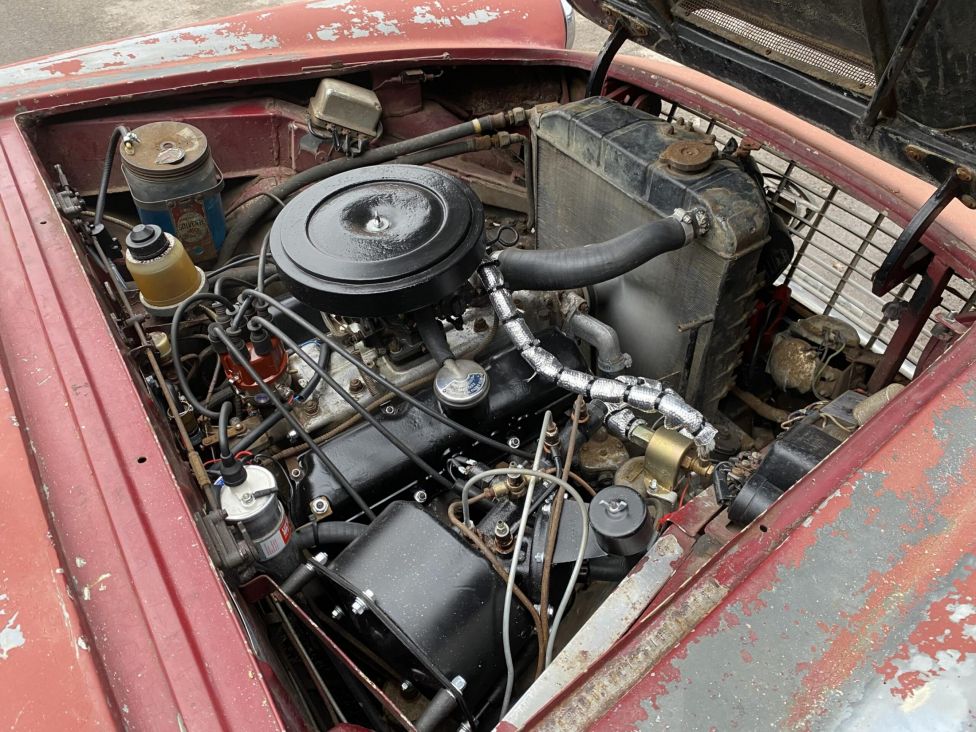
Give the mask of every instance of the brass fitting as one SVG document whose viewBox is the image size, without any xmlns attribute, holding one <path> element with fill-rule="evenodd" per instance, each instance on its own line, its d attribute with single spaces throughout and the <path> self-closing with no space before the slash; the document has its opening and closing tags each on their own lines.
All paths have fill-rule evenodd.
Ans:
<svg viewBox="0 0 976 732">
<path fill-rule="evenodd" d="M 646 425 L 640 425 L 634 429 L 631 438 L 636 444 L 644 448 L 644 468 L 648 478 L 656 481 L 659 486 L 670 491 L 678 482 L 682 471 L 693 472 L 705 478 L 710 478 L 714 471 L 714 466 L 699 457 L 693 441 L 676 430 L 662 428 L 655 430 Z"/>
<path fill-rule="evenodd" d="M 507 476 L 506 484 L 509 490 L 510 494 L 513 498 L 520 498 L 525 495 L 527 488 L 526 476 L 518 473 L 512 473 Z"/>
</svg>

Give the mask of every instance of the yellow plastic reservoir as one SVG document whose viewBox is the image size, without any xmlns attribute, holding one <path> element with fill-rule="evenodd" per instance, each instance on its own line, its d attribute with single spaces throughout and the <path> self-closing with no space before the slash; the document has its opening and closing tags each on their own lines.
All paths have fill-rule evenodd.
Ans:
<svg viewBox="0 0 976 732">
<path fill-rule="evenodd" d="M 193 262 L 179 240 L 154 225 L 136 225 L 126 239 L 125 259 L 127 268 L 140 292 L 140 298 L 150 313 L 162 317 L 172 315 L 178 305 L 194 294 L 202 290 L 205 284 L 205 275 Z"/>
</svg>

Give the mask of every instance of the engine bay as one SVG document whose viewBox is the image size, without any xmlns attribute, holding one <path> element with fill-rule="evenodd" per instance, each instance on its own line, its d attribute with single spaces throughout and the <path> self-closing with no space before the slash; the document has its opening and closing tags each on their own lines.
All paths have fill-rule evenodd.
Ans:
<svg viewBox="0 0 976 732">
<path fill-rule="evenodd" d="M 167 443 L 214 564 L 235 599 L 256 652 L 270 663 L 304 724 L 318 730 L 346 721 L 371 728 L 491 729 L 515 706 L 533 704 L 532 685 L 603 617 L 619 587 L 668 534 L 674 515 L 693 504 L 725 542 L 762 513 L 904 389 L 909 373 L 879 370 L 883 349 L 868 344 L 860 324 L 810 307 L 789 285 L 811 211 L 781 204 L 785 178 L 764 169 L 762 145 L 705 128 L 639 88 L 586 98 L 578 75 L 537 68 L 507 82 L 481 71 L 425 68 L 317 80 L 220 100 L 204 96 L 37 120 L 30 135 L 52 179 L 53 194 L 131 359 L 162 441 Z"/>
</svg>

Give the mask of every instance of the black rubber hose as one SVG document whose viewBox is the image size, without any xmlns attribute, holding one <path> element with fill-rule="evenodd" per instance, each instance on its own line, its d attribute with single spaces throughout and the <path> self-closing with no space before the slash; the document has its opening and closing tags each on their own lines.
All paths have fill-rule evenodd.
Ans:
<svg viewBox="0 0 976 732">
<path fill-rule="evenodd" d="M 237 348 L 232 338 L 219 326 L 212 330 L 221 342 L 223 342 L 231 356 L 248 374 L 268 398 L 270 402 L 279 413 L 288 421 L 291 426 L 334 477 L 344 490 L 360 509 L 371 521 L 375 519 L 376 515 L 362 497 L 304 428 L 281 401 L 274 389 L 267 385 L 251 364 L 249 359 Z"/>
<path fill-rule="evenodd" d="M 234 268 L 250 263 L 254 263 L 258 258 L 257 254 L 251 255 L 239 255 L 225 265 L 206 272 L 208 281 L 213 279 L 223 273 L 231 271 Z"/>
<path fill-rule="evenodd" d="M 455 710 L 457 705 L 453 696 L 445 689 L 440 689 L 436 693 L 415 723 L 417 732 L 434 732 L 450 715 Z"/>
<path fill-rule="evenodd" d="M 455 357 L 450 347 L 443 327 L 428 307 L 416 312 L 414 316 L 420 337 L 430 355 L 440 367 L 448 360 L 453 360 Z"/>
<path fill-rule="evenodd" d="M 505 126 L 505 115 L 489 115 L 417 137 L 372 149 L 356 157 L 336 159 L 311 167 L 289 178 L 267 192 L 283 200 L 306 186 L 342 172 L 375 164 L 387 162 L 472 135 L 490 134 Z M 245 234 L 278 203 L 270 196 L 263 195 L 241 209 L 223 242 L 217 264 L 222 265 L 229 261 Z M 460 153 L 445 150 L 440 157 L 449 157 Z M 398 162 L 422 164 L 420 160 L 403 160 Z"/>
<path fill-rule="evenodd" d="M 230 402 L 226 402 L 221 405 L 218 422 L 219 452 L 219 456 L 223 459 L 228 459 L 233 457 L 230 447 L 229 436 L 229 423 L 230 417 L 233 411 L 233 406 Z"/>
<path fill-rule="evenodd" d="M 129 128 L 119 124 L 112 132 L 107 150 L 95 208 L 93 227 L 102 224 L 107 198 L 108 188 L 118 144 L 122 136 L 129 133 Z"/>
<path fill-rule="evenodd" d="M 335 521 L 327 521 L 307 524 L 298 528 L 293 539 L 301 549 L 311 549 L 326 545 L 333 545 L 346 546 L 365 533 L 367 526 L 359 523 Z"/>
<path fill-rule="evenodd" d="M 676 218 L 666 218 L 650 222 L 610 240 L 575 248 L 548 250 L 505 249 L 498 254 L 498 263 L 509 290 L 566 290 L 594 285 L 617 277 L 662 254 L 681 248 L 686 242 L 686 230 Z"/>
<path fill-rule="evenodd" d="M 632 558 L 617 556 L 606 556 L 592 559 L 588 563 L 588 579 L 596 581 L 619 582 L 627 576 L 636 562 L 636 558 Z"/>
</svg>

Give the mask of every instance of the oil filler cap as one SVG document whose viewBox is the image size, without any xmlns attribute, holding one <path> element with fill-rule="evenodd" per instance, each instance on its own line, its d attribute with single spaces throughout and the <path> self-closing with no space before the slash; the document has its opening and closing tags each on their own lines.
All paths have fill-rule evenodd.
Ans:
<svg viewBox="0 0 976 732">
<path fill-rule="evenodd" d="M 307 305 L 329 313 L 352 316 L 391 316 L 438 304 L 456 292 L 474 272 L 484 255 L 484 216 L 481 202 L 467 184 L 438 170 L 418 166 L 390 164 L 349 171 L 315 184 L 286 205 L 272 227 L 270 248 L 278 270 L 292 294 Z"/>
<path fill-rule="evenodd" d="M 170 243 L 159 226 L 138 224 L 131 230 L 126 238 L 126 248 L 134 259 L 141 262 L 152 260 L 160 256 L 168 249 Z"/>
<path fill-rule="evenodd" d="M 590 503 L 589 520 L 599 546 L 609 553 L 622 556 L 631 556 L 645 552 L 653 536 L 654 527 L 643 499 L 637 491 L 627 486 L 616 485 L 605 488 L 598 492 Z"/>
</svg>

